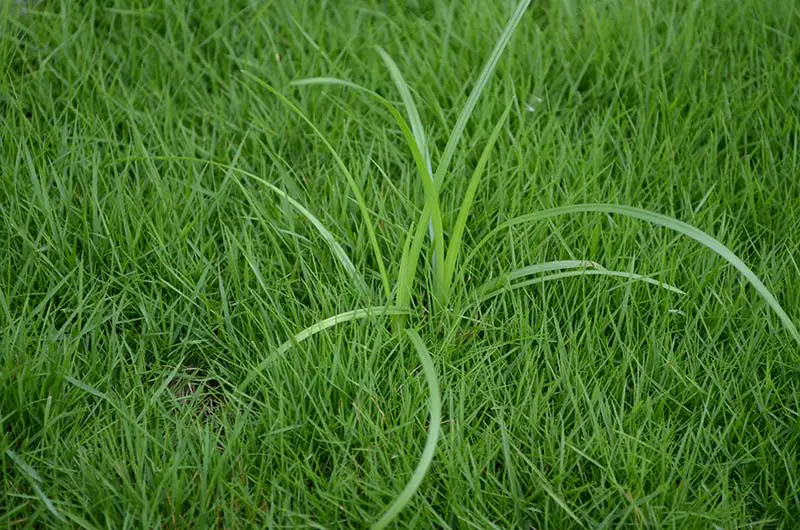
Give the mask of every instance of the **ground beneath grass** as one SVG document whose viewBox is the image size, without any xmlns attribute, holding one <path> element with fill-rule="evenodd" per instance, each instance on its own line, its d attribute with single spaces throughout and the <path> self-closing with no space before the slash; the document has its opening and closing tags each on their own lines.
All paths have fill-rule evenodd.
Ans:
<svg viewBox="0 0 800 530">
<path fill-rule="evenodd" d="M 385 316 L 335 326 L 286 351 L 275 352 L 287 338 L 317 321 L 352 309 L 386 303 L 364 220 L 330 153 L 303 121 L 243 71 L 270 83 L 300 107 L 337 150 L 365 197 L 390 278 L 396 277 L 405 236 L 425 204 L 422 186 L 399 130 L 380 106 L 351 90 L 288 86 L 297 77 L 336 76 L 367 86 L 404 107 L 375 46 L 386 48 L 411 86 L 435 159 L 514 6 L 511 1 L 171 2 L 0 2 L 0 526 L 15 528 L 361 527 L 376 520 L 407 483 L 421 455 L 429 427 L 429 392 L 414 346 Z M 442 394 L 442 432 L 428 476 L 394 523 L 402 528 L 793 528 L 800 519 L 800 348 L 753 289 L 717 255 L 671 232 L 615 215 L 584 214 L 520 226 L 492 237 L 462 270 L 444 309 L 431 302 L 430 248 L 423 251 L 409 321 L 431 353 Z M 800 7 L 787 0 L 640 1 L 536 1 L 525 15 L 470 121 L 441 194 L 445 230 L 451 230 L 472 170 L 497 119 L 512 104 L 467 224 L 465 252 L 506 219 L 548 207 L 586 202 L 615 202 L 669 214 L 711 233 L 738 254 L 763 280 L 797 324 L 800 314 Z M 480 302 L 473 288 L 512 269 L 552 260 L 592 260 L 610 269 L 646 274 L 682 288 L 686 296 L 622 278 L 575 277 L 533 285 Z M 284 197 L 230 167 L 251 172 L 303 204 L 338 240 L 374 295 L 359 291 L 316 228 Z M 265 367 L 245 390 L 240 385 L 262 361 Z"/>
</svg>

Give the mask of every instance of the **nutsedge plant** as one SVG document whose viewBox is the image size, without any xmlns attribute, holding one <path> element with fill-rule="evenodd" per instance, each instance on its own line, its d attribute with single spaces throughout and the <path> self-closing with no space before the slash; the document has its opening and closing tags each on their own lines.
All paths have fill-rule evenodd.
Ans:
<svg viewBox="0 0 800 530">
<path fill-rule="evenodd" d="M 507 23 L 460 113 L 434 171 L 424 127 L 410 88 L 392 57 L 381 48 L 377 49 L 402 100 L 406 116 L 389 100 L 372 90 L 345 79 L 322 77 L 299 79 L 290 84 L 295 87 L 332 86 L 355 90 L 371 98 L 384 108 L 399 129 L 416 167 L 425 197 L 424 207 L 405 239 L 395 278 L 390 278 L 376 235 L 375 224 L 361 191 L 342 157 L 304 112 L 277 89 L 250 73 L 246 75 L 277 98 L 306 123 L 328 150 L 348 184 L 360 211 L 381 280 L 383 300 L 379 300 L 331 232 L 306 208 L 283 191 L 257 176 L 231 166 L 225 167 L 260 182 L 282 197 L 317 229 L 357 289 L 370 301 L 370 306 L 335 315 L 302 330 L 254 367 L 238 388 L 243 393 L 272 359 L 285 353 L 295 344 L 336 325 L 381 315 L 391 315 L 397 332 L 406 334 L 420 359 L 429 390 L 430 426 L 424 451 L 411 478 L 403 490 L 374 524 L 374 528 L 383 528 L 393 520 L 414 495 L 432 461 L 440 432 L 441 398 L 432 358 L 418 333 L 406 325 L 405 318 L 414 311 L 411 302 L 420 256 L 427 236 L 432 249 L 431 273 L 434 305 L 430 314 L 434 319 L 449 307 L 454 285 L 462 279 L 466 265 L 501 232 L 516 226 L 574 214 L 597 213 L 625 216 L 668 229 L 689 237 L 713 252 L 737 269 L 776 314 L 788 332 L 800 346 L 800 332 L 772 293 L 748 266 L 724 244 L 702 230 L 669 216 L 632 206 L 599 203 L 570 205 L 537 211 L 506 220 L 490 231 L 462 258 L 463 241 L 472 205 L 494 147 L 512 108 L 509 104 L 488 137 L 470 178 L 454 224 L 446 230 L 440 195 L 445 189 L 450 165 L 460 144 L 467 124 L 504 51 L 531 1 L 521 0 Z M 479 301 L 530 285 L 574 276 L 599 275 L 645 282 L 681 294 L 678 288 L 632 272 L 608 270 L 590 259 L 556 261 L 534 264 L 511 271 L 489 280 L 475 291 L 475 298 Z"/>
</svg>

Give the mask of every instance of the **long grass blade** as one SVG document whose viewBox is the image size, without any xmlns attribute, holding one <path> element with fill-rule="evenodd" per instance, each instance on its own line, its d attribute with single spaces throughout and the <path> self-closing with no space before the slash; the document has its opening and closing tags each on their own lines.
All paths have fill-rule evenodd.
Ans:
<svg viewBox="0 0 800 530">
<path fill-rule="evenodd" d="M 432 226 L 434 247 L 434 284 L 437 290 L 436 295 L 437 300 L 443 300 L 445 281 L 445 253 L 443 224 L 437 189 L 427 165 L 425 158 L 412 131 L 395 106 L 380 95 L 373 91 L 355 83 L 337 78 L 323 77 L 296 80 L 292 82 L 292 86 L 325 85 L 336 85 L 350 88 L 368 94 L 384 106 L 389 112 L 399 127 L 410 150 L 421 178 L 426 198 L 426 206 L 422 216 L 424 226 L 430 220 Z M 405 272 L 416 272 L 416 264 L 421 248 L 414 245 Z M 416 248 L 420 248 L 417 252 L 412 252 Z"/>
<path fill-rule="evenodd" d="M 527 266 L 501 275 L 486 282 L 476 290 L 479 296 L 506 286 L 512 281 L 520 278 L 545 272 L 559 271 L 572 269 L 601 268 L 599 264 L 588 260 L 559 260 L 555 261 L 549 261 Z"/>
<path fill-rule="evenodd" d="M 680 295 L 685 295 L 686 293 L 680 289 L 674 286 L 643 275 L 622 271 L 618 271 L 603 269 L 585 268 L 581 270 L 572 270 L 543 276 L 529 280 L 512 284 L 487 293 L 480 296 L 479 300 L 482 302 L 488 299 L 510 291 L 528 286 L 565 278 L 583 276 L 601 276 L 625 278 L 634 281 L 639 281 L 660 287 Z"/>
<path fill-rule="evenodd" d="M 406 278 L 408 274 L 411 247 L 414 237 L 415 229 L 413 223 L 409 228 L 404 242 L 400 260 L 395 294 L 396 298 L 396 304 L 398 308 L 403 309 L 408 308 L 408 302 L 410 298 L 410 287 L 407 288 L 408 292 L 408 298 L 402 297 L 405 305 L 400 305 L 401 298 L 397 290 L 413 283 L 413 272 L 410 279 Z M 397 332 L 405 328 L 405 316 L 397 316 L 394 320 L 393 324 Z"/>
<path fill-rule="evenodd" d="M 342 323 L 378 316 L 394 316 L 407 314 L 407 311 L 388 306 L 372 306 L 341 313 L 315 323 L 304 329 L 282 344 L 261 361 L 256 367 L 252 368 L 242 383 L 238 387 L 239 391 L 244 392 L 248 386 L 268 365 L 273 359 L 282 355 L 299 343 L 322 331 Z"/>
<path fill-rule="evenodd" d="M 243 70 L 244 74 L 252 79 L 276 97 L 288 108 L 304 121 L 327 148 L 332 155 L 337 165 L 347 181 L 355 198 L 364 221 L 368 235 L 378 267 L 387 301 L 391 296 L 390 282 L 375 231 L 365 200 L 352 175 L 341 157 L 333 146 L 322 133 L 305 114 L 300 108 L 295 105 L 287 98 L 268 83 L 258 77 L 249 71 Z"/>
<path fill-rule="evenodd" d="M 437 377 L 431 357 L 425 345 L 417 332 L 408 328 L 406 331 L 414 346 L 420 359 L 429 390 L 429 397 L 430 419 L 426 443 L 419 461 L 408 483 L 390 506 L 384 513 L 379 520 L 372 525 L 372 530 L 380 530 L 389 525 L 408 503 L 416 492 L 424 478 L 433 460 L 441 428 L 441 396 Z"/>
<path fill-rule="evenodd" d="M 721 257 L 739 271 L 776 314 L 793 339 L 800 345 L 800 333 L 792 320 L 771 292 L 751 269 L 734 253 L 722 243 L 702 230 L 672 217 L 647 210 L 629 206 L 598 203 L 594 204 L 583 204 L 546 209 L 517 217 L 504 222 L 487 234 L 470 253 L 469 257 L 465 260 L 465 264 L 472 259 L 477 251 L 499 232 L 516 225 L 538 221 L 563 215 L 594 212 L 623 215 L 649 222 L 680 233 L 696 241 Z"/>
<path fill-rule="evenodd" d="M 417 107 L 410 89 L 403 76 L 392 57 L 382 48 L 378 46 L 376 48 L 387 67 L 404 104 L 408 115 L 408 120 L 416 142 L 425 160 L 428 172 L 433 175 L 431 160 L 424 129 Z"/>
<path fill-rule="evenodd" d="M 460 250 L 467 221 L 477 189 L 489 159 L 491 152 L 510 113 L 512 107 L 510 103 L 494 128 L 485 146 L 473 173 L 461 205 L 457 219 L 450 237 L 445 264 L 445 275 L 444 296 L 448 296 L 452 282 L 456 263 Z"/>
<path fill-rule="evenodd" d="M 245 176 L 263 185 L 269 190 L 282 198 L 310 222 L 313 227 L 317 230 L 345 271 L 352 279 L 357 289 L 367 296 L 373 296 L 363 276 L 358 271 L 344 249 L 331 232 L 327 229 L 323 223 L 299 202 L 284 191 L 262 178 L 252 173 L 232 165 L 195 157 L 179 156 L 149 156 L 148 159 L 155 160 L 194 162 L 205 164 Z M 234 179 L 252 205 L 257 206 L 255 201 L 239 179 Z M 131 157 L 124 160 L 131 160 Z"/>
<path fill-rule="evenodd" d="M 412 93 L 407 83 L 392 57 L 382 48 L 378 46 L 377 50 L 387 67 L 407 111 L 409 122 L 416 142 L 425 162 L 427 174 L 433 178 L 433 171 L 425 133 Z M 430 220 L 428 225 L 430 239 L 434 246 L 434 252 L 432 264 L 434 276 L 436 280 L 435 284 L 439 290 L 439 294 L 446 294 L 446 272 L 442 268 L 444 256 L 442 256 L 443 250 L 442 232 L 437 233 L 434 220 Z M 442 247 L 441 251 L 436 247 Z M 442 245 L 437 245 L 441 241 Z"/>
<path fill-rule="evenodd" d="M 416 272 L 422 247 L 424 242 L 425 228 L 430 217 L 430 208 L 426 205 L 417 223 L 413 236 L 410 248 L 406 258 L 401 265 L 401 269 L 398 275 L 397 286 L 397 299 L 396 303 L 399 308 L 405 309 L 409 307 L 414 279 Z"/>
<path fill-rule="evenodd" d="M 464 132 L 465 128 L 488 81 L 495 69 L 501 56 L 529 5 L 532 0 L 521 0 L 505 27 L 468 98 L 461 112 L 451 133 L 436 170 L 434 178 L 438 190 L 441 188 L 450 163 L 460 140 Z"/>
<path fill-rule="evenodd" d="M 66 521 L 56 508 L 54 504 L 41 488 L 42 479 L 34 469 L 30 466 L 18 455 L 14 451 L 7 449 L 5 453 L 17 466 L 29 480 L 32 487 L 41 501 L 52 515 L 62 522 Z"/>
</svg>

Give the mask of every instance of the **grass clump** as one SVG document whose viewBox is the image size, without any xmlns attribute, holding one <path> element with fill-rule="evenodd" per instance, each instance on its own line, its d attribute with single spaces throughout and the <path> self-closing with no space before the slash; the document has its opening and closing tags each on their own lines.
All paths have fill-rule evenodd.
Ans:
<svg viewBox="0 0 800 530">
<path fill-rule="evenodd" d="M 321 85 L 337 85 L 355 89 L 371 96 L 387 109 L 399 128 L 412 156 L 425 192 L 425 205 L 415 229 L 409 230 L 401 257 L 396 287 L 396 307 L 400 312 L 408 309 L 425 227 L 430 226 L 433 260 L 431 277 L 436 313 L 440 312 L 448 305 L 465 228 L 475 195 L 492 150 L 512 107 L 508 105 L 490 135 L 471 177 L 461 205 L 449 244 L 445 254 L 445 234 L 439 195 L 450 164 L 469 120 L 485 87 L 513 33 L 531 1 L 523 0 L 518 4 L 481 73 L 449 137 L 434 177 L 424 128 L 410 88 L 390 55 L 381 48 L 376 49 L 386 65 L 407 109 L 408 123 L 389 101 L 375 92 L 349 81 L 335 78 L 312 78 L 293 82 L 294 86 Z M 595 212 L 628 216 L 670 229 L 687 236 L 714 252 L 736 268 L 777 315 L 788 332 L 800 347 L 800 332 L 774 296 L 752 270 L 726 246 L 704 231 L 671 217 L 645 209 L 609 204 L 581 204 L 535 212 L 510 219 L 485 236 L 476 246 L 475 251 L 500 230 L 560 215 Z M 389 281 L 373 225 L 362 195 L 345 163 L 333 146 L 301 110 L 269 85 L 260 83 L 307 123 L 330 151 L 354 194 L 367 229 L 385 292 L 389 294 Z M 528 266 L 508 273 L 504 276 L 508 280 L 536 274 L 544 270 L 593 269 L 582 274 L 616 276 L 659 283 L 636 274 L 593 267 L 593 261 L 577 262 L 573 260 Z M 396 516 L 419 485 L 432 459 L 437 436 L 431 435 L 424 454 L 410 483 L 375 527 L 382 528 Z M 430 381 L 430 361 L 420 356 L 429 379 L 432 418 L 439 418 L 441 414 L 437 386 Z M 357 316 L 367 316 L 367 312 L 355 313 L 351 311 L 335 322 L 346 322 Z M 424 347 L 418 334 L 408 329 L 419 352 L 424 352 Z M 561 279 L 571 272 L 541 277 L 539 281 Z M 297 336 L 314 333 L 323 328 L 315 324 Z M 678 288 L 663 284 L 665 288 L 683 294 Z M 398 327 L 405 325 L 400 315 L 396 320 Z M 345 268 L 352 262 L 340 260 Z M 391 308 L 389 299 L 384 309 Z M 359 277 L 357 285 L 365 284 Z"/>
<path fill-rule="evenodd" d="M 798 12 L 789 2 L 717 1 L 690 5 L 477 3 L 458 10 L 443 3 L 360 3 L 331 10 L 314 4 L 222 2 L 200 14 L 187 2 L 118 6 L 40 2 L 2 18 L 0 102 L 2 183 L 0 379 L 2 526 L 161 527 L 236 526 L 385 527 L 646 527 L 790 527 L 797 518 L 797 330 L 789 314 L 800 301 L 796 283 L 800 193 L 796 152 Z M 773 313 L 787 333 L 774 333 Z"/>
</svg>

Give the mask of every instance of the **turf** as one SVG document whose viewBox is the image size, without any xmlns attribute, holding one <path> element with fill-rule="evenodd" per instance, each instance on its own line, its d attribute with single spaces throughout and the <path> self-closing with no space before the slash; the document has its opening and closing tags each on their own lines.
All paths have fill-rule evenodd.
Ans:
<svg viewBox="0 0 800 530">
<path fill-rule="evenodd" d="M 434 246 L 424 241 L 402 333 L 397 316 L 377 310 L 285 343 L 303 329 L 359 308 L 389 305 L 369 223 L 389 279 L 398 278 L 408 238 L 428 199 L 400 127 L 375 99 L 339 86 L 290 86 L 298 78 L 335 76 L 374 90 L 406 114 L 406 103 L 376 45 L 387 51 L 410 87 L 433 161 L 440 159 L 458 115 L 516 3 L 411 1 L 305 2 L 169 2 L 0 2 L 0 481 L 0 527 L 27 528 L 361 527 L 375 522 L 402 496 L 431 437 L 432 381 L 441 388 L 441 430 L 428 472 L 390 525 L 405 528 L 792 528 L 800 518 L 800 346 L 750 284 L 724 260 L 696 242 L 637 219 L 595 212 L 495 228 L 546 208 L 598 202 L 635 206 L 675 217 L 711 234 L 739 256 L 767 286 L 795 324 L 800 320 L 800 7 L 783 0 L 641 1 L 539 1 L 528 8 L 469 120 L 438 197 L 444 233 L 451 236 L 474 169 L 496 124 L 509 108 L 467 219 L 458 271 L 447 297 L 437 297 Z M 481 286 L 505 285 L 512 272 L 541 263 L 590 261 L 629 276 L 574 275 L 482 296 Z M 297 106 L 341 158 L 364 202 L 360 204 L 335 159 L 312 129 L 263 83 Z M 631 278 L 633 273 L 675 286 L 683 295 Z"/>
</svg>

